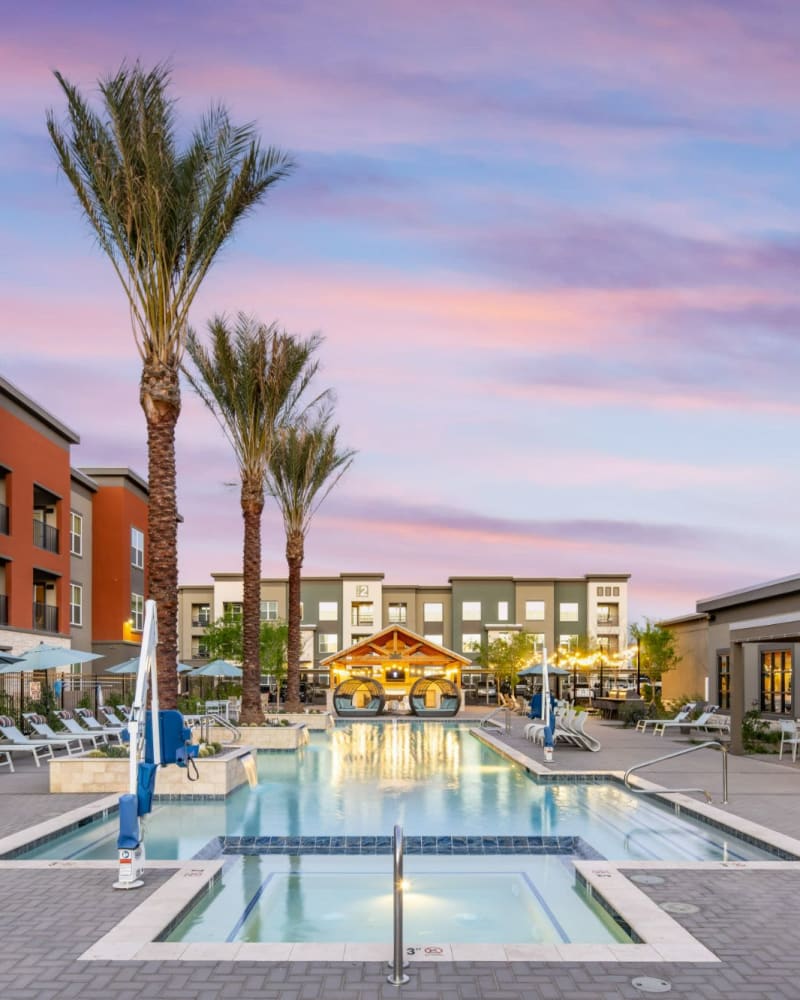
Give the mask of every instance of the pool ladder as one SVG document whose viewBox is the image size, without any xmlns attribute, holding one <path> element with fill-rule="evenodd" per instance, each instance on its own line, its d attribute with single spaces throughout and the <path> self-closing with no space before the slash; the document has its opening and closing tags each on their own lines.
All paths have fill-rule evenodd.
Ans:
<svg viewBox="0 0 800 1000">
<path fill-rule="evenodd" d="M 647 766 L 707 748 L 718 748 L 722 754 L 722 804 L 728 804 L 728 746 L 718 741 L 707 741 L 633 766 L 626 771 L 623 778 L 624 785 L 632 792 L 636 794 L 646 795 L 669 794 L 683 792 L 699 792 L 705 795 L 706 802 L 712 802 L 712 797 L 708 791 L 700 788 L 653 789 L 641 789 L 632 787 L 629 782 L 629 777 L 635 772 Z"/>
</svg>

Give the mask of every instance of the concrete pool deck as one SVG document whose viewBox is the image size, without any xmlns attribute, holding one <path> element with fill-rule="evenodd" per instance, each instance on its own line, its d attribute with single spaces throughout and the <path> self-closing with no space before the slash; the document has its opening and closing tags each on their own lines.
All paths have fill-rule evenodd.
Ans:
<svg viewBox="0 0 800 1000">
<path fill-rule="evenodd" d="M 659 864 L 618 866 L 633 876 L 644 867 L 663 881 L 636 886 L 654 905 L 689 904 L 690 912 L 669 914 L 718 959 L 713 962 L 643 960 L 639 962 L 573 961 L 411 961 L 409 984 L 400 988 L 387 984 L 381 961 L 331 961 L 323 954 L 305 961 L 228 961 L 207 950 L 199 958 L 81 962 L 80 957 L 157 890 L 181 867 L 167 862 L 149 865 L 146 888 L 126 894 L 110 890 L 114 864 L 46 862 L 33 865 L 13 861 L 0 863 L 0 959 L 2 1000 L 117 1000 L 217 1000 L 261 998 L 360 1000 L 402 996 L 414 1000 L 607 1000 L 647 996 L 631 983 L 641 976 L 670 982 L 673 997 L 760 1000 L 800 997 L 800 958 L 793 918 L 800 887 L 800 863 L 742 866 Z M 800 840 L 800 766 L 787 758 L 730 758 L 729 806 L 720 805 L 720 759 L 717 751 L 703 750 L 643 771 L 642 778 L 673 788 L 698 785 L 710 789 L 716 808 Z M 532 769 L 554 771 L 617 771 L 687 745 L 685 737 L 655 737 L 623 729 L 614 723 L 590 722 L 590 728 L 604 746 L 598 754 L 558 747 L 552 765 L 542 764 L 542 749 L 523 739 L 524 717 L 511 717 L 512 733 L 501 742 L 530 761 Z M 100 798 L 47 794 L 47 769 L 22 764 L 16 774 L 0 773 L 0 838 Z M 477 722 L 487 710 L 470 710 L 466 717 Z"/>
</svg>

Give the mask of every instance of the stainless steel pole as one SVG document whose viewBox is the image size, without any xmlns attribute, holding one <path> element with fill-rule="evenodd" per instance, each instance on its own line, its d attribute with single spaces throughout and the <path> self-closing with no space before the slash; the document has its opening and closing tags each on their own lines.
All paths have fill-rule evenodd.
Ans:
<svg viewBox="0 0 800 1000">
<path fill-rule="evenodd" d="M 401 826 L 395 824 L 393 839 L 394 870 L 393 874 L 394 880 L 393 898 L 394 906 L 394 934 L 393 965 L 391 973 L 387 977 L 388 982 L 393 985 L 399 986 L 409 982 L 409 976 L 403 972 L 404 965 L 403 948 L 403 831 Z"/>
<path fill-rule="evenodd" d="M 723 764 L 722 770 L 723 798 L 723 804 L 728 804 L 728 748 L 724 744 L 721 748 Z"/>
</svg>

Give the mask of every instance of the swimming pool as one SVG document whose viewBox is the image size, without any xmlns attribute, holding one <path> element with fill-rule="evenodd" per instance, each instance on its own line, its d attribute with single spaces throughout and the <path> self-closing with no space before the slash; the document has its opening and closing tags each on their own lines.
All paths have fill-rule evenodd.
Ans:
<svg viewBox="0 0 800 1000">
<path fill-rule="evenodd" d="M 438 722 L 373 723 L 353 722 L 324 733 L 312 733 L 309 745 L 296 752 L 263 752 L 258 754 L 259 786 L 240 788 L 224 800 L 158 802 L 147 822 L 146 849 L 150 859 L 189 859 L 204 851 L 267 849 L 257 838 L 272 837 L 269 849 L 287 853 L 375 853 L 375 838 L 389 836 L 395 824 L 401 825 L 407 838 L 419 838 L 419 854 L 438 853 L 442 839 L 452 840 L 447 853 L 461 853 L 461 841 L 482 839 L 478 854 L 514 854 L 514 838 L 580 838 L 584 856 L 618 860 L 752 860 L 775 856 L 724 831 L 680 816 L 648 797 L 635 796 L 613 781 L 540 782 L 472 736 L 467 726 Z M 114 815 L 43 843 L 20 857 L 87 860 L 116 858 L 117 821 Z"/>
</svg>

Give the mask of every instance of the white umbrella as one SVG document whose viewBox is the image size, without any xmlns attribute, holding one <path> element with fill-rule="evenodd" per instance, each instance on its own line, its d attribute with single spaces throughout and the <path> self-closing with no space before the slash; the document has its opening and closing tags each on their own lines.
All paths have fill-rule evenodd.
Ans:
<svg viewBox="0 0 800 1000">
<path fill-rule="evenodd" d="M 542 683 L 542 716 L 546 730 L 549 726 L 550 712 L 549 681 L 548 672 L 547 651 L 546 647 L 543 647 L 543 655 L 541 667 Z"/>
</svg>

